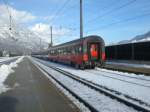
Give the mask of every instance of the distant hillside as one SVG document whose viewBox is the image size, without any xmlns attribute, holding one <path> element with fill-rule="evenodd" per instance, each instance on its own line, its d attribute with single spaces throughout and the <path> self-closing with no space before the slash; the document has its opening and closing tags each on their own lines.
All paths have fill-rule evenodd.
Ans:
<svg viewBox="0 0 150 112">
<path fill-rule="evenodd" d="M 33 33 L 34 32 L 30 32 L 26 29 L 21 31 L 18 30 L 17 32 L 9 33 L 11 32 L 7 30 L 9 29 L 4 29 L 0 31 L 0 51 L 4 51 L 4 50 L 12 53 L 27 54 L 33 51 L 40 51 L 38 50 L 46 48 L 48 47 L 48 43 L 42 41 L 41 43 L 40 40 L 40 36 Z"/>
<path fill-rule="evenodd" d="M 132 42 L 147 41 L 150 41 L 150 31 L 145 34 L 141 35 L 139 35 L 130 40 Z"/>
<path fill-rule="evenodd" d="M 150 41 L 150 31 L 144 34 L 135 36 L 135 37 L 130 40 L 124 40 L 117 43 L 118 44 L 123 44 L 128 43 L 139 42 L 146 41 Z"/>
</svg>

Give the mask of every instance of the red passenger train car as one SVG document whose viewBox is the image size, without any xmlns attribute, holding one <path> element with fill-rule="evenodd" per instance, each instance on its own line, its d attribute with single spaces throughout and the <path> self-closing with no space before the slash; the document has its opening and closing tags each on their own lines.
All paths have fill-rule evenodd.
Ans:
<svg viewBox="0 0 150 112">
<path fill-rule="evenodd" d="M 92 35 L 94 36 L 87 36 L 87 37 L 75 40 L 59 45 L 49 48 L 48 53 L 48 58 L 52 61 L 58 62 L 67 63 L 71 65 L 73 65 L 77 68 L 83 69 L 88 68 L 94 68 L 96 66 L 102 66 L 104 64 L 105 60 L 105 52 L 104 41 L 101 37 Z"/>
</svg>

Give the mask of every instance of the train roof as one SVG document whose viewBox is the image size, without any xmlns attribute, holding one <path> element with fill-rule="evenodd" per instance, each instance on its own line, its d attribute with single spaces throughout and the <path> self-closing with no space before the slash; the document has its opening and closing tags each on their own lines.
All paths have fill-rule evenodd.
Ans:
<svg viewBox="0 0 150 112">
<path fill-rule="evenodd" d="M 74 43 L 78 43 L 83 41 L 87 39 L 87 40 L 90 39 L 96 38 L 100 40 L 100 41 L 104 43 L 104 39 L 103 41 L 102 37 L 95 35 L 90 35 L 92 36 L 87 36 L 83 38 L 78 39 L 67 42 L 54 46 L 48 49 L 51 49 L 56 48 L 61 46 L 70 45 Z"/>
</svg>

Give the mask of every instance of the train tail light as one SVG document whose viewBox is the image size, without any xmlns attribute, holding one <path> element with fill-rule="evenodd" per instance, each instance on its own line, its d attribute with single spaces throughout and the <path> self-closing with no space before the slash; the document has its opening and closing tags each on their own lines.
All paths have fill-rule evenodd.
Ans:
<svg viewBox="0 0 150 112">
<path fill-rule="evenodd" d="M 102 60 L 106 60 L 106 56 L 105 52 L 102 52 Z"/>
<path fill-rule="evenodd" d="M 88 61 L 88 55 L 86 54 L 83 55 L 83 60 L 86 61 Z"/>
</svg>

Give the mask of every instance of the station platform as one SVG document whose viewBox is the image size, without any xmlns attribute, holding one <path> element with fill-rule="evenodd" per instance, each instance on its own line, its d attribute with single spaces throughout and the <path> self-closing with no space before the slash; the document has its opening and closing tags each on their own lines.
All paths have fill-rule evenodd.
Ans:
<svg viewBox="0 0 150 112">
<path fill-rule="evenodd" d="M 105 68 L 112 69 L 120 71 L 129 72 L 138 73 L 136 74 L 141 74 L 150 75 L 150 63 L 149 61 L 145 62 L 147 61 L 136 61 L 122 60 L 107 60 L 105 66 Z"/>
<path fill-rule="evenodd" d="M 49 81 L 47 77 L 34 65 L 31 62 L 28 58 L 24 58 L 22 62 L 20 63 L 19 64 L 17 68 L 14 68 L 15 73 L 10 74 L 5 82 L 5 84 L 12 88 L 11 89 L 4 93 L 0 94 L 0 112 L 79 112 L 79 109 L 62 93 L 57 89 L 53 83 Z"/>
</svg>

